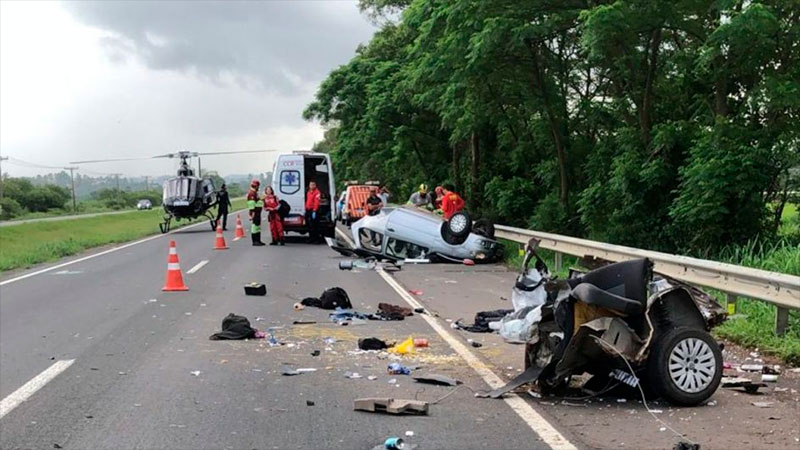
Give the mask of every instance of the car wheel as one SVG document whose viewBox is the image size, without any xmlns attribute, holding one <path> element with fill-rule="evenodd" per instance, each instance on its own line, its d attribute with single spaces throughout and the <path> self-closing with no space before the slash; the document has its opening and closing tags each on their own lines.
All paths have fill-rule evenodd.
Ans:
<svg viewBox="0 0 800 450">
<path fill-rule="evenodd" d="M 688 406 L 696 405 L 708 399 L 718 389 L 722 375 L 722 354 L 718 343 L 706 331 L 684 327 L 670 330 L 655 341 L 648 360 L 648 378 L 655 392 L 671 403 Z"/>
<path fill-rule="evenodd" d="M 469 214 L 463 211 L 461 211 L 454 214 L 446 223 L 446 227 L 449 234 L 456 237 L 465 237 L 469 235 L 472 227 L 472 222 Z"/>
<path fill-rule="evenodd" d="M 481 236 L 491 239 L 495 239 L 495 230 L 493 224 L 487 219 L 477 219 L 472 228 L 472 232 Z"/>
<path fill-rule="evenodd" d="M 441 236 L 444 241 L 448 244 L 453 245 L 459 245 L 463 244 L 466 240 L 469 234 L 462 236 L 455 236 L 448 231 L 447 223 L 443 223 L 441 229 Z"/>
</svg>

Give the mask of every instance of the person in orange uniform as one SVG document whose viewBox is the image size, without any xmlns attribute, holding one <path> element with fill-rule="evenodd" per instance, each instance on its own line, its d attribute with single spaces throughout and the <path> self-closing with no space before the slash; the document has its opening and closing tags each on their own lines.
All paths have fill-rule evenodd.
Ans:
<svg viewBox="0 0 800 450">
<path fill-rule="evenodd" d="M 283 220 L 278 211 L 281 203 L 270 185 L 265 188 L 264 203 L 264 208 L 268 213 L 268 218 L 271 234 L 271 241 L 269 245 L 285 245 L 284 240 Z"/>
<path fill-rule="evenodd" d="M 434 210 L 440 210 L 442 207 L 443 194 L 443 190 L 442 186 L 436 186 L 434 190 L 433 201 Z"/>
<path fill-rule="evenodd" d="M 249 211 L 249 216 L 251 223 L 251 230 L 252 246 L 265 246 L 260 237 L 261 233 L 261 218 L 262 208 L 259 199 L 259 193 L 260 181 L 254 179 L 251 183 L 247 196 L 247 203 Z"/>
<path fill-rule="evenodd" d="M 449 220 L 455 213 L 460 211 L 464 208 L 465 202 L 457 193 L 453 192 L 453 186 L 449 184 L 444 184 L 443 189 L 442 209 L 445 220 Z"/>
<path fill-rule="evenodd" d="M 309 234 L 310 242 L 319 244 L 320 240 L 318 229 L 319 223 L 318 211 L 320 206 L 321 194 L 315 182 L 311 181 L 306 195 L 305 208 L 305 219 L 309 229 Z"/>
</svg>

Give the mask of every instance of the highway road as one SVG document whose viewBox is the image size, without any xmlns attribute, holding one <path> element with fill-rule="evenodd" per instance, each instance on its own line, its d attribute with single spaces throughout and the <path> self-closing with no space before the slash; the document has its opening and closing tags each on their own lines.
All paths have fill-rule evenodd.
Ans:
<svg viewBox="0 0 800 450">
<path fill-rule="evenodd" d="M 506 299 L 513 274 L 498 266 L 466 267 L 455 265 L 409 267 L 394 276 L 380 271 L 338 271 L 339 256 L 324 246 L 307 244 L 291 237 L 286 247 L 252 247 L 248 238 L 232 243 L 228 232 L 228 250 L 212 251 L 214 236 L 203 223 L 188 228 L 16 274 L 0 283 L 0 448 L 217 449 L 329 448 L 369 449 L 396 435 L 424 449 L 520 448 L 668 448 L 677 441 L 632 398 L 623 404 L 613 399 L 583 403 L 512 395 L 504 400 L 477 399 L 470 390 L 485 390 L 515 375 L 521 368 L 521 347 L 502 343 L 496 335 L 465 335 L 450 328 L 447 318 L 471 317 L 476 310 L 510 307 Z M 785 406 L 773 409 L 754 408 L 746 396 L 723 391 L 714 397 L 714 406 L 689 409 L 656 404 L 667 421 L 702 443 L 727 448 L 796 448 L 798 401 L 788 388 L 777 397 L 762 397 Z M 328 321 L 328 312 L 313 308 L 295 311 L 292 304 L 336 285 L 346 289 L 357 311 L 374 312 L 379 302 L 425 307 L 441 317 L 417 314 L 399 322 L 368 322 L 362 325 L 338 326 Z M 387 375 L 385 355 L 356 352 L 358 337 L 402 340 L 409 336 L 428 338 L 431 346 L 400 362 L 421 367 L 414 373 L 438 373 L 461 379 L 465 388 L 423 386 L 403 375 Z M 360 397 L 386 397 L 432 401 L 429 416 L 396 416 L 353 411 L 353 400 Z M 272 347 L 265 341 L 209 341 L 228 312 L 247 316 L 255 328 L 270 329 L 284 345 Z M 169 239 L 175 239 L 188 292 L 162 293 Z M 266 283 L 269 295 L 263 297 L 244 296 L 243 285 L 253 281 Z M 285 364 L 317 371 L 283 377 L 279 368 Z M 466 343 L 467 336 L 482 340 L 484 347 L 475 350 Z M 358 372 L 362 379 L 345 378 L 346 372 Z M 407 293 L 411 288 L 425 290 L 421 296 Z M 764 424 L 763 433 L 750 430 Z M 301 326 L 294 321 L 316 321 Z"/>
<path fill-rule="evenodd" d="M 160 236 L 100 256 L 21 279 L 3 280 L 0 290 L 0 448 L 370 448 L 395 435 L 429 448 L 545 448 L 548 442 L 571 449 L 570 441 L 520 399 L 518 403 L 477 399 L 464 387 L 431 408 L 430 416 L 394 416 L 352 411 L 355 397 L 395 397 L 435 401 L 454 388 L 416 385 L 406 375 L 386 375 L 387 362 L 372 354 L 355 354 L 357 337 L 374 336 L 396 341 L 411 335 L 430 338 L 431 348 L 418 354 L 425 370 L 454 376 L 476 389 L 487 389 L 482 377 L 419 314 L 401 322 L 372 322 L 344 328 L 328 322 L 327 311 L 310 308 L 296 312 L 291 305 L 305 296 L 317 296 L 327 287 L 340 286 L 347 290 L 357 309 L 374 312 L 381 301 L 404 305 L 404 298 L 377 272 L 350 273 L 338 271 L 338 256 L 325 247 L 292 242 L 284 247 L 250 247 L 249 239 L 230 243 L 230 250 L 212 251 L 213 235 L 203 225 L 168 235 L 177 242 L 183 272 L 207 260 L 198 271 L 184 276 L 190 292 L 162 293 L 168 238 Z M 231 311 L 248 317 L 256 328 L 276 327 L 275 336 L 288 345 L 272 348 L 263 341 L 210 341 L 207 337 L 219 329 L 222 318 Z M 245 297 L 242 285 L 252 281 L 266 282 L 269 292 L 266 297 Z M 291 377 L 281 375 L 279 369 L 284 362 L 318 370 Z M 316 325 L 293 325 L 293 320 L 316 320 Z M 349 380 L 343 374 L 357 371 L 365 378 Z M 323 342 L 328 336 L 337 339 L 332 345 Z"/>
</svg>

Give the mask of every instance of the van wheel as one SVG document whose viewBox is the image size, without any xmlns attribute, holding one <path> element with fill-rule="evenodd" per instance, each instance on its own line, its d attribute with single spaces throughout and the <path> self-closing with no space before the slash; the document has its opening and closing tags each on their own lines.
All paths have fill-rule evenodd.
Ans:
<svg viewBox="0 0 800 450">
<path fill-rule="evenodd" d="M 454 214 L 449 220 L 445 222 L 448 233 L 455 237 L 465 237 L 469 235 L 472 227 L 472 222 L 469 214 L 463 211 L 461 211 Z"/>
<path fill-rule="evenodd" d="M 472 228 L 472 232 L 478 235 L 491 239 L 495 239 L 495 230 L 493 224 L 487 219 L 477 219 Z"/>
<path fill-rule="evenodd" d="M 654 391 L 671 403 L 688 406 L 696 405 L 708 399 L 718 389 L 722 375 L 722 354 L 718 343 L 706 331 L 685 327 L 680 327 L 667 332 L 655 341 L 648 359 L 648 379 Z"/>
</svg>

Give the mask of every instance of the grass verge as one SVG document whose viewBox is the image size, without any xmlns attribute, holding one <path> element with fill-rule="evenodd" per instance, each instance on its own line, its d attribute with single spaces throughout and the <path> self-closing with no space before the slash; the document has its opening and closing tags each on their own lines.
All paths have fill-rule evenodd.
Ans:
<svg viewBox="0 0 800 450">
<path fill-rule="evenodd" d="M 774 355 L 793 365 L 800 365 L 800 311 L 790 311 L 788 327 L 785 336 L 779 337 L 774 334 L 775 306 L 755 299 L 738 298 L 736 316 L 714 329 L 715 335 L 748 347 L 757 347 L 761 352 Z M 755 242 L 747 245 L 729 248 L 722 252 L 717 259 L 724 262 L 794 275 L 800 275 L 800 248 L 785 240 L 774 244 L 760 244 Z M 505 264 L 512 270 L 519 271 L 522 261 L 522 256 L 518 251 L 520 244 L 510 241 L 502 240 L 506 250 Z M 569 267 L 578 267 L 578 257 L 564 255 L 561 270 L 555 273 L 562 279 L 568 278 Z M 552 270 L 554 266 L 554 252 L 540 249 L 539 254 Z M 721 304 L 726 305 L 726 297 L 722 292 L 705 289 L 706 292 L 715 296 Z"/>
<path fill-rule="evenodd" d="M 76 254 L 87 249 L 113 243 L 125 242 L 159 233 L 158 224 L 163 219 L 163 210 L 159 209 L 144 211 L 132 211 L 127 213 L 57 221 L 32 223 L 0 227 L 0 272 L 15 269 L 22 268 Z M 246 203 L 244 199 L 237 199 L 232 201 L 234 211 L 244 208 Z M 198 219 L 193 221 L 181 221 L 179 227 L 202 221 Z M 173 228 L 179 225 L 173 221 Z"/>
</svg>

